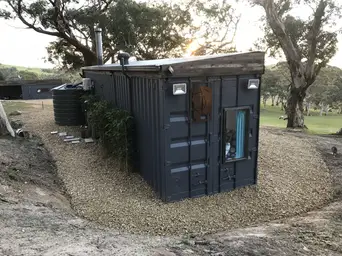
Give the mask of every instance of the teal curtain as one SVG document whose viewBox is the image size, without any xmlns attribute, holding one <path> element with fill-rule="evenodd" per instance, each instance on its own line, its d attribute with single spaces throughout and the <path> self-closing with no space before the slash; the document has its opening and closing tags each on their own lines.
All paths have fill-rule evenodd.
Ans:
<svg viewBox="0 0 342 256">
<path fill-rule="evenodd" d="M 236 157 L 234 158 L 243 158 L 244 156 L 244 149 L 245 131 L 245 126 L 246 112 L 244 111 L 237 111 L 236 116 L 236 126 L 237 124 L 236 131 Z"/>
</svg>

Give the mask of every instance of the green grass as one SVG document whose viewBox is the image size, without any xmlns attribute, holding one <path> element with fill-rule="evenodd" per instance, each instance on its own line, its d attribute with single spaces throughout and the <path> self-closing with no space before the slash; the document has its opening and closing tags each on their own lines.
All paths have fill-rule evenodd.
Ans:
<svg viewBox="0 0 342 256">
<path fill-rule="evenodd" d="M 32 104 L 16 101 L 2 101 L 3 106 L 5 111 L 7 115 L 12 112 L 18 110 L 18 111 L 22 111 L 27 110 L 33 108 Z"/>
<path fill-rule="evenodd" d="M 308 133 L 321 134 L 329 134 L 337 132 L 338 130 L 342 128 L 342 115 L 338 115 L 335 113 L 329 113 L 328 116 L 319 116 L 319 111 L 311 110 L 312 116 L 305 116 L 305 124 L 309 129 Z M 278 118 L 285 113 L 278 107 L 274 107 L 267 105 L 265 109 L 263 106 L 261 106 L 260 121 L 261 126 L 269 126 L 282 128 L 286 128 L 287 121 Z M 18 101 L 1 101 L 4 107 L 7 114 L 16 110 L 22 111 L 25 110 L 32 109 L 34 103 L 31 104 Z M 44 105 L 44 107 L 51 107 L 53 106 Z"/>
<path fill-rule="evenodd" d="M 308 128 L 310 133 L 319 134 L 329 134 L 337 132 L 338 130 L 342 128 L 342 115 L 338 115 L 335 113 L 330 113 L 326 116 L 319 116 L 319 111 L 311 110 L 312 116 L 305 116 L 305 124 Z M 261 107 L 260 120 L 260 124 L 263 126 L 269 126 L 285 128 L 287 123 L 286 120 L 279 119 L 280 115 L 284 115 L 284 111 L 281 111 L 280 107 L 273 107 L 268 105 L 265 109 L 262 105 Z"/>
</svg>

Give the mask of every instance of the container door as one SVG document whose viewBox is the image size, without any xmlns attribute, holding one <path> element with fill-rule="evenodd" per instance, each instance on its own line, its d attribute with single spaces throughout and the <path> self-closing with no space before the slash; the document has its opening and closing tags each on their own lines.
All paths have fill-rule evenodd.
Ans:
<svg viewBox="0 0 342 256">
<path fill-rule="evenodd" d="M 166 165 L 165 173 L 167 201 L 173 201 L 191 197 L 196 197 L 214 193 L 213 192 L 211 169 L 211 150 L 212 120 L 213 118 L 212 113 L 213 91 L 209 82 L 204 78 L 195 79 L 183 79 L 168 81 L 165 88 L 164 120 L 165 138 L 165 167 Z"/>
<path fill-rule="evenodd" d="M 252 76 L 241 76 L 239 77 L 223 77 L 220 86 L 218 81 L 213 81 L 214 93 L 214 111 L 213 116 L 216 123 L 213 123 L 213 136 L 215 139 L 212 143 L 219 141 L 213 148 L 212 157 L 217 159 L 215 171 L 212 165 L 213 172 L 214 192 L 220 192 L 229 191 L 239 187 L 254 184 L 256 180 L 257 145 L 258 137 L 258 123 L 259 103 L 259 90 L 249 90 L 247 86 L 249 79 L 256 78 Z"/>
</svg>

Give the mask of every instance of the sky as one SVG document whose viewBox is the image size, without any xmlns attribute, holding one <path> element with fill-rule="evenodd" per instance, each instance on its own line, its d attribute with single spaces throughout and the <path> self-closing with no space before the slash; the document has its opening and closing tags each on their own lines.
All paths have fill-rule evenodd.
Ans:
<svg viewBox="0 0 342 256">
<path fill-rule="evenodd" d="M 20 21 L 9 21 L 0 19 L 0 28 L 1 34 L 0 39 L 0 63 L 3 64 L 13 65 L 29 67 L 52 68 L 52 64 L 43 60 L 47 57 L 46 48 L 51 41 L 54 41 L 55 38 L 50 36 L 41 34 L 26 28 Z M 264 11 L 259 7 L 251 7 L 245 3 L 239 3 L 237 7 L 238 10 L 242 15 L 235 40 L 238 51 L 247 51 L 252 47 L 254 42 L 263 34 L 259 26 L 258 21 Z M 328 64 L 342 68 L 342 37 L 339 35 L 338 51 L 335 57 Z M 266 65 L 278 63 L 279 59 L 266 58 Z M 303 11 L 299 10 L 296 15 L 301 15 Z M 339 21 L 339 26 L 342 27 L 342 21 Z"/>
</svg>

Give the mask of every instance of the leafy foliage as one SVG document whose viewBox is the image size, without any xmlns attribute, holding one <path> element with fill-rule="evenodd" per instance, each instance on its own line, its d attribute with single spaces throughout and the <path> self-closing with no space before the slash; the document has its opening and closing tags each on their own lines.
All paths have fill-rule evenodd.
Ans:
<svg viewBox="0 0 342 256">
<path fill-rule="evenodd" d="M 38 74 L 34 73 L 35 72 L 25 71 L 19 71 L 18 74 L 19 75 L 21 79 L 26 80 L 35 80 L 39 79 Z"/>
<path fill-rule="evenodd" d="M 201 53 L 212 53 L 230 51 L 239 17 L 235 15 L 235 10 L 224 0 L 220 0 L 218 4 L 211 1 L 198 0 L 192 1 L 186 0 L 180 4 L 171 3 L 167 1 L 151 1 L 144 2 L 132 0 L 100 0 L 78 2 L 77 0 L 62 1 L 52 0 L 2 0 L 7 3 L 6 7 L 0 10 L 0 17 L 7 19 L 17 18 L 29 28 L 37 32 L 57 37 L 58 38 L 47 47 L 49 57 L 48 60 L 59 67 L 77 69 L 82 66 L 96 65 L 95 32 L 94 25 L 102 28 L 103 33 L 104 62 L 115 61 L 114 55 L 121 50 L 125 51 L 139 59 L 150 59 L 170 57 L 177 57 L 183 54 L 185 49 L 193 36 L 199 36 L 205 38 L 205 42 L 201 46 Z M 203 21 L 195 27 L 194 18 L 198 18 Z"/>
<path fill-rule="evenodd" d="M 341 102 L 342 104 L 342 70 L 336 67 L 327 66 L 326 68 L 323 68 L 313 85 L 309 88 L 308 92 L 307 101 L 314 104 L 317 108 L 320 107 L 323 109 L 326 108 L 333 107 L 337 109 L 341 109 L 342 107 Z"/>
<path fill-rule="evenodd" d="M 16 80 L 39 80 L 60 79 L 64 83 L 75 82 L 79 82 L 80 76 L 78 72 L 70 71 L 69 70 L 51 69 L 28 68 L 5 65 L 0 65 L 0 72 L 3 76 L 3 80 L 9 80 L 7 81 Z"/>
<path fill-rule="evenodd" d="M 250 0 L 255 4 L 262 6 L 265 11 L 266 16 L 265 23 L 263 23 L 265 38 L 261 40 L 262 45 L 268 48 L 272 57 L 281 52 L 285 55 L 291 79 L 291 84 L 288 99 L 288 109 L 287 107 L 288 121 L 287 126 L 292 128 L 299 127 L 304 128 L 303 104 L 308 88 L 314 83 L 322 68 L 326 66 L 329 61 L 335 54 L 337 50 L 337 36 L 341 29 L 335 29 L 336 22 L 341 16 L 341 6 L 336 5 L 336 1 L 330 0 Z M 306 19 L 302 19 L 294 16 L 290 13 L 301 4 L 300 8 L 308 8 L 310 13 Z"/>
<path fill-rule="evenodd" d="M 283 63 L 279 63 L 275 66 L 266 68 L 266 70 L 262 80 L 261 94 L 263 98 L 264 104 L 265 106 L 267 101 L 270 97 L 272 100 L 272 105 L 275 105 L 275 100 L 277 97 L 277 106 L 280 102 L 283 109 L 285 105 L 285 102 L 287 96 L 289 88 L 289 84 L 290 84 L 288 80 L 289 78 L 286 66 L 284 67 Z"/>
<path fill-rule="evenodd" d="M 342 113 L 342 70 L 336 67 L 328 66 L 323 68 L 312 86 L 308 89 L 306 99 L 305 97 L 306 112 L 309 114 L 310 107 L 321 108 L 321 115 L 323 111 L 327 112 L 330 108 L 337 109 L 338 113 Z M 281 62 L 276 65 L 267 67 L 263 79 L 261 90 L 261 94 L 265 103 L 271 97 L 276 97 L 278 103 L 282 103 L 282 106 L 286 107 L 285 100 L 288 94 L 289 88 L 291 85 L 291 76 L 289 72 L 287 64 L 283 62 Z"/>
<path fill-rule="evenodd" d="M 226 0 L 213 1 L 195 0 L 187 2 L 187 8 L 193 13 L 195 13 L 198 23 L 193 25 L 191 36 L 193 42 L 197 40 L 198 45 L 192 55 L 208 55 L 213 54 L 235 52 L 236 48 L 234 44 L 235 37 L 240 19 L 241 15 L 237 14 L 233 6 Z"/>
<path fill-rule="evenodd" d="M 0 67 L 0 71 L 3 77 L 3 80 L 6 80 L 19 79 L 18 74 L 18 70 L 14 67 Z"/>
<path fill-rule="evenodd" d="M 5 80 L 5 76 L 3 75 L 1 71 L 0 72 L 0 81 L 4 81 Z"/>
<path fill-rule="evenodd" d="M 101 142 L 107 151 L 109 153 L 114 156 L 120 160 L 125 160 L 127 164 L 132 161 L 133 151 L 133 118 L 128 111 L 121 110 L 116 108 L 112 108 L 108 102 L 99 100 L 94 96 L 88 96 L 82 99 L 88 100 L 88 122 L 95 130 L 99 134 Z"/>
</svg>

